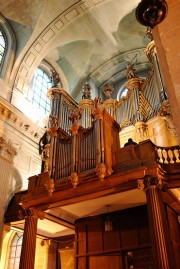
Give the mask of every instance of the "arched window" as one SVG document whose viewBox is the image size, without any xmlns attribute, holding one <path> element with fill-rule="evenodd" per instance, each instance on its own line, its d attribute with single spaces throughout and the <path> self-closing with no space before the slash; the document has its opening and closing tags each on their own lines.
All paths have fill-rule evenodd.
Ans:
<svg viewBox="0 0 180 269">
<path fill-rule="evenodd" d="M 5 54 L 6 43 L 5 40 L 2 30 L 0 28 L 0 68 L 2 65 Z"/>
<path fill-rule="evenodd" d="M 8 261 L 8 267 L 6 268 L 11 269 L 18 269 L 19 267 L 21 251 L 22 246 L 23 234 L 17 232 L 14 236 L 11 242 Z"/>
<path fill-rule="evenodd" d="M 14 61 L 16 46 L 16 41 L 15 36 L 11 27 L 6 19 L 0 14 L 0 77 L 3 78 L 9 78 L 10 76 Z"/>
<path fill-rule="evenodd" d="M 48 115 L 50 110 L 50 101 L 47 97 L 47 90 L 51 87 L 51 83 L 50 79 L 48 75 L 43 69 L 39 68 L 37 68 L 33 79 L 33 85 L 31 95 L 31 101 L 34 106 L 44 114 Z"/>
</svg>

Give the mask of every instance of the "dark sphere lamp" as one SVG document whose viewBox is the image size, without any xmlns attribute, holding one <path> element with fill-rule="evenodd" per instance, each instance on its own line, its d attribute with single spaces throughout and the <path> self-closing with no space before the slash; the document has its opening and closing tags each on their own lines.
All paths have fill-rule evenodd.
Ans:
<svg viewBox="0 0 180 269">
<path fill-rule="evenodd" d="M 167 4 L 165 0 L 142 0 L 139 4 L 136 9 L 136 18 L 139 23 L 145 26 L 147 26 L 153 28 L 158 24 L 162 22 L 165 18 L 167 14 L 168 8 Z"/>
</svg>

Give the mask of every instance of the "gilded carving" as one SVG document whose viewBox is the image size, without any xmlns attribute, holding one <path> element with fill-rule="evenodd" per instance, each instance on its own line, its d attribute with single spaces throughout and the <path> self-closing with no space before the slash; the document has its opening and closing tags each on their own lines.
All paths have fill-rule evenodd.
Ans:
<svg viewBox="0 0 180 269">
<path fill-rule="evenodd" d="M 76 188 L 77 184 L 78 186 L 79 181 L 78 176 L 76 172 L 72 172 L 71 175 L 70 179 L 71 177 L 71 182 L 74 188 Z"/>
<path fill-rule="evenodd" d="M 113 86 L 108 84 L 105 84 L 103 87 L 103 91 L 104 93 L 107 97 L 109 100 L 111 97 L 111 95 L 114 90 Z"/>
<path fill-rule="evenodd" d="M 98 165 L 97 163 L 96 170 L 96 174 L 97 174 L 99 179 L 100 179 L 101 182 L 103 182 L 104 178 L 106 175 L 107 168 L 106 167 L 104 163 L 99 163 Z"/>
<path fill-rule="evenodd" d="M 52 127 L 48 129 L 48 132 L 51 137 L 56 137 L 57 135 L 57 129 L 58 131 L 57 127 Z"/>
<path fill-rule="evenodd" d="M 169 101 L 167 100 L 163 102 L 161 108 L 159 112 L 159 115 L 163 117 L 165 121 L 166 125 L 167 128 L 174 137 L 177 137 L 176 131 L 173 123 L 172 116 L 170 108 Z"/>
<path fill-rule="evenodd" d="M 44 172 L 47 172 L 48 170 L 49 157 L 50 149 L 50 144 L 46 144 L 44 147 L 43 151 L 42 149 L 41 158 L 43 162 L 44 160 Z"/>
<path fill-rule="evenodd" d="M 57 127 L 57 119 L 56 115 L 50 115 L 49 118 L 49 120 L 51 127 Z"/>
<path fill-rule="evenodd" d="M 156 51 L 155 42 L 153 41 L 151 41 L 147 46 L 145 50 L 144 51 L 146 54 L 150 62 L 152 62 L 154 57 L 153 56 Z M 148 35 L 151 35 L 151 32 L 147 32 Z"/>
<path fill-rule="evenodd" d="M 41 246 L 49 247 L 51 244 L 51 239 L 42 239 L 41 242 Z"/>
<path fill-rule="evenodd" d="M 74 108 L 72 112 L 69 117 L 69 118 L 73 123 L 72 128 L 71 126 L 70 131 L 72 135 L 73 136 L 74 136 L 78 134 L 79 124 L 78 126 L 78 121 L 81 117 L 81 113 L 79 108 Z"/>
<path fill-rule="evenodd" d="M 78 134 L 79 124 L 78 126 L 77 122 L 74 122 L 71 128 L 70 127 L 70 131 L 72 135 L 73 136 L 74 136 Z"/>
<path fill-rule="evenodd" d="M 128 62 L 127 65 L 126 72 L 126 76 L 128 80 L 132 78 L 136 77 L 135 72 L 136 70 L 134 66 L 134 63 Z"/>
<path fill-rule="evenodd" d="M 87 82 L 83 85 L 82 89 L 83 89 L 82 95 L 82 99 L 91 99 L 91 87 Z"/>
<path fill-rule="evenodd" d="M 50 178 L 48 178 L 45 184 L 45 187 L 48 192 L 48 195 L 51 196 L 52 196 L 53 191 L 54 193 L 55 187 L 54 179 Z"/>
<path fill-rule="evenodd" d="M 139 142 L 149 139 L 148 126 L 145 122 L 138 122 L 135 124 L 136 132 L 136 140 Z"/>
<path fill-rule="evenodd" d="M 92 114 L 94 119 L 97 120 L 103 120 L 103 112 L 102 108 L 97 108 L 93 110 Z"/>
<path fill-rule="evenodd" d="M 0 156 L 1 156 L 8 160 L 12 162 L 14 158 L 14 157 L 17 153 L 17 152 L 14 146 L 13 147 L 13 143 L 9 140 L 8 142 L 2 137 L 0 137 Z"/>
<path fill-rule="evenodd" d="M 141 87 L 144 81 L 142 78 L 134 77 L 129 80 L 128 81 L 126 84 L 126 88 L 131 91 L 131 90 L 136 89 L 141 89 Z"/>
</svg>

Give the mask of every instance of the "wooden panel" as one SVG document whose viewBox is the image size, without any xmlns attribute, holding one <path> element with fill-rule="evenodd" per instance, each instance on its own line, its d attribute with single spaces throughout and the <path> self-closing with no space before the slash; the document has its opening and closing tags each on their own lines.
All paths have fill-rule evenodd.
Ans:
<svg viewBox="0 0 180 269">
<path fill-rule="evenodd" d="M 147 249 L 147 254 L 145 249 L 145 255 L 143 251 L 142 256 L 146 255 L 149 259 L 150 245 L 151 247 L 147 210 L 147 206 L 139 206 L 141 207 L 132 208 L 124 210 L 118 212 L 114 212 L 109 214 L 113 224 L 113 231 L 104 232 L 104 223 L 107 215 L 106 214 L 99 216 L 89 217 L 85 219 L 79 220 L 75 223 L 77 230 L 78 237 L 77 246 L 79 243 L 79 250 L 77 249 L 76 255 L 79 255 L 78 251 L 82 253 L 81 255 L 84 255 L 84 259 L 79 257 L 75 257 L 78 264 L 77 269 L 81 268 L 85 268 L 78 263 L 84 264 L 79 259 L 85 262 L 87 256 L 87 267 L 89 269 L 104 268 L 102 269 L 109 268 L 117 269 L 123 268 L 123 269 L 127 268 L 127 258 L 126 251 L 132 251 L 134 254 L 134 251 L 142 249 L 146 247 Z M 135 255 L 137 256 L 138 264 L 141 263 L 141 252 L 137 252 Z M 84 250 L 87 246 L 87 251 L 83 253 L 83 248 Z M 124 256 L 124 266 L 121 265 Z M 117 255 L 123 253 L 122 257 Z M 84 244 L 85 240 L 87 240 L 87 244 Z"/>
<path fill-rule="evenodd" d="M 138 217 L 137 215 L 136 217 L 136 212 L 132 212 L 132 210 L 127 210 L 123 212 L 122 213 L 120 221 L 120 233 L 121 247 L 124 248 L 129 248 L 131 247 L 138 246 L 139 242 L 138 237 L 138 230 L 136 224 L 136 220 Z"/>
<path fill-rule="evenodd" d="M 99 219 L 94 220 L 94 219 L 88 223 L 88 251 L 89 253 L 92 252 L 102 251 L 102 221 L 103 220 Z"/>
<path fill-rule="evenodd" d="M 176 260 L 177 268 L 180 268 L 180 236 L 180 231 L 179 227 L 180 225 L 178 221 L 178 214 L 171 209 L 172 208 L 167 207 L 167 211 L 169 223 L 171 238 L 171 240 L 173 245 L 175 258 Z"/>
<path fill-rule="evenodd" d="M 119 250 L 120 248 L 120 239 L 119 226 L 119 222 L 118 218 L 113 217 L 111 218 L 113 225 L 113 230 L 107 232 L 103 231 L 103 245 L 104 251 L 111 250 Z M 105 222 L 105 217 L 104 220 Z M 104 226 L 103 227 L 104 229 Z"/>
<path fill-rule="evenodd" d="M 76 269 L 86 269 L 86 257 L 81 257 L 77 259 Z"/>
<path fill-rule="evenodd" d="M 147 248 L 148 249 L 144 249 L 132 251 L 125 253 L 125 263 L 123 267 L 123 269 L 127 269 L 131 268 L 136 269 L 155 269 L 155 266 L 153 257 L 152 250 Z"/>
<path fill-rule="evenodd" d="M 104 232 L 103 237 L 104 251 L 109 250 L 117 250 L 115 249 L 119 250 L 120 248 L 119 232 L 120 231 L 113 231 L 111 232 Z"/>
<path fill-rule="evenodd" d="M 120 269 L 122 268 L 121 263 L 121 256 L 91 256 L 89 259 L 89 269 L 103 268 L 104 269 Z"/>
<path fill-rule="evenodd" d="M 121 232 L 121 244 L 122 248 L 126 248 L 138 246 L 138 235 L 137 230 L 125 229 L 122 231 Z"/>
<path fill-rule="evenodd" d="M 86 224 L 84 223 L 80 223 L 78 224 L 77 233 L 77 254 L 81 255 L 82 254 L 86 254 Z"/>
<path fill-rule="evenodd" d="M 149 229 L 146 225 L 146 228 L 145 226 L 143 227 L 139 227 L 138 231 L 139 241 L 139 245 L 148 244 L 149 244 L 151 240 L 150 236 Z"/>
</svg>

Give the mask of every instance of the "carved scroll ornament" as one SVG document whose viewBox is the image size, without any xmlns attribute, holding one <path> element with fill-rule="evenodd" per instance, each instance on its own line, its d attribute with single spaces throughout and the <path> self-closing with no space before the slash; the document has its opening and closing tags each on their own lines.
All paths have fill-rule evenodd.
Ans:
<svg viewBox="0 0 180 269">
<path fill-rule="evenodd" d="M 6 159 L 12 162 L 14 158 L 15 155 L 17 154 L 16 150 L 13 146 L 12 142 L 11 141 L 7 142 L 3 137 L 0 137 L 0 156 L 1 156 Z"/>
<path fill-rule="evenodd" d="M 37 209 L 33 207 L 32 208 L 24 209 L 19 211 L 19 216 L 18 214 L 19 219 L 24 219 L 29 217 L 40 218 L 42 221 L 45 217 L 45 213 L 44 212 Z"/>
<path fill-rule="evenodd" d="M 166 190 L 166 183 L 164 182 L 163 181 L 161 177 L 159 176 L 155 177 L 147 176 L 145 178 L 137 180 L 138 188 L 139 189 L 145 191 L 149 188 L 153 188 L 155 187 L 160 189 L 164 191 Z"/>
</svg>

